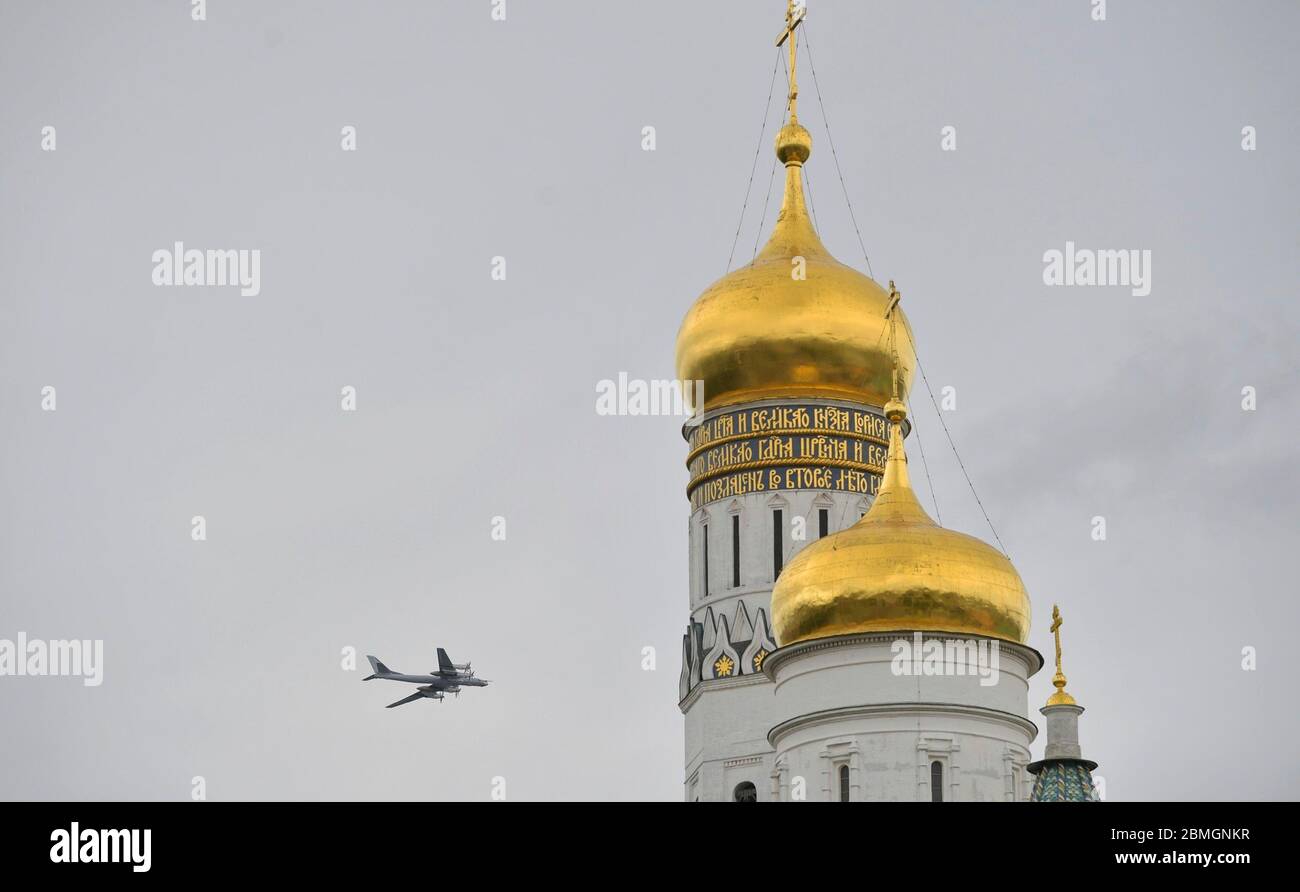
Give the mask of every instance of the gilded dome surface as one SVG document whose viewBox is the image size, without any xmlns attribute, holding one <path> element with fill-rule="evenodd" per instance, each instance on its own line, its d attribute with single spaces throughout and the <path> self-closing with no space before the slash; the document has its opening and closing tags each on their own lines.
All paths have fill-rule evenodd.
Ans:
<svg viewBox="0 0 1300 892">
<path fill-rule="evenodd" d="M 910 485 L 900 427 L 906 412 L 900 402 L 892 401 L 885 408 L 891 422 L 889 454 L 882 485 L 869 512 L 853 527 L 813 542 L 796 555 L 782 571 L 772 594 L 772 618 L 778 645 L 784 646 L 800 641 L 852 633 L 882 631 L 935 631 L 989 637 L 1022 644 L 1027 641 L 1031 616 L 1030 600 L 1019 575 L 1007 556 L 974 537 L 939 527 L 924 511 Z"/>
<path fill-rule="evenodd" d="M 803 126 L 791 122 L 777 136 L 777 155 L 787 165 L 783 205 L 769 241 L 751 264 L 733 271 L 710 286 L 687 312 L 676 341 L 677 377 L 683 381 L 704 381 L 705 410 L 758 399 L 811 397 L 851 400 L 881 407 L 890 397 L 893 368 L 885 317 L 891 295 L 871 278 L 835 260 L 822 245 L 806 209 L 801 181 L 801 168 L 811 149 L 811 137 Z M 902 396 L 909 392 L 915 362 L 910 330 L 904 317 L 898 343 Z"/>
</svg>

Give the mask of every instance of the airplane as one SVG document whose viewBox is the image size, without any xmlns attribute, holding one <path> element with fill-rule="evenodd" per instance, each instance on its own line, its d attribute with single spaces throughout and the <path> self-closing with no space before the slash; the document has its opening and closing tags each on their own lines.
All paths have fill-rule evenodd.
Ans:
<svg viewBox="0 0 1300 892">
<path fill-rule="evenodd" d="M 425 698 L 442 701 L 448 691 L 458 696 L 463 686 L 487 686 L 490 681 L 474 676 L 471 663 L 457 664 L 453 663 L 444 649 L 439 647 L 437 651 L 439 667 L 428 675 L 413 675 L 394 672 L 374 656 L 366 656 L 374 672 L 363 681 L 375 679 L 399 681 L 420 685 L 414 694 L 390 704 L 385 708 L 391 708 Z"/>
</svg>

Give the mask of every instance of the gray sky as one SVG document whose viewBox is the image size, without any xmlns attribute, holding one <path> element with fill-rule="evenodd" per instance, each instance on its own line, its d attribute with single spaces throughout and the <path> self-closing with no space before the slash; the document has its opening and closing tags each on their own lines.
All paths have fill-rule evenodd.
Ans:
<svg viewBox="0 0 1300 892">
<path fill-rule="evenodd" d="M 506 22 L 491 21 L 491 2 L 209 2 L 206 23 L 172 2 L 8 2 L 0 13 L 0 638 L 103 638 L 104 685 L 67 678 L 0 678 L 7 749 L 0 798 L 189 798 L 192 776 L 206 777 L 209 798 L 487 798 L 493 776 L 506 777 L 509 798 L 681 798 L 683 721 L 676 707 L 679 637 L 687 618 L 685 466 L 678 418 L 598 417 L 593 406 L 600 378 L 671 378 L 675 332 L 690 302 L 724 270 L 750 173 L 783 2 L 509 2 Z M 1060 602 L 1070 689 L 1087 708 L 1080 732 L 1112 799 L 1300 797 L 1290 631 L 1296 627 L 1297 237 L 1296 4 L 1111 1 L 1106 23 L 1091 22 L 1089 3 L 810 1 L 809 38 L 841 165 L 877 278 L 898 280 L 932 387 L 955 386 L 959 408 L 945 417 L 978 490 L 1035 601 L 1034 647 L 1051 651 L 1045 616 Z M 431 669 L 440 644 L 496 683 L 447 703 L 382 709 L 404 692 L 339 669 L 345 645 L 411 672 Z M 260 249 L 263 290 L 153 287 L 151 253 L 178 240 L 191 247 Z M 1152 251 L 1152 292 L 1044 286 L 1042 253 L 1065 244 Z M 808 170 L 821 236 L 840 260 L 862 266 L 808 68 L 802 67 L 800 116 L 815 138 Z M 945 525 L 990 537 L 921 388 L 913 403 Z M 775 98 L 737 256 L 749 259 L 770 167 Z M 340 151 L 340 127 L 357 126 L 358 151 Z M 358 411 L 339 411 L 342 386 L 358 388 Z M 957 127 L 957 152 L 939 151 L 943 126 Z M 1034 679 L 1034 710 L 1051 690 L 1046 671 Z M 206 516 L 208 541 L 190 540 L 194 514 Z M 489 538 L 492 516 L 507 517 L 507 541 Z M 1240 410 L 1245 385 L 1258 388 L 1258 411 Z M 644 646 L 658 648 L 658 671 L 641 671 Z M 1257 127 L 1258 151 L 1241 150 L 1243 126 Z M 1107 517 L 1107 541 L 1091 540 L 1092 516 Z M 494 255 L 507 257 L 507 281 L 489 278 Z M 40 410 L 45 385 L 57 387 L 57 412 Z M 57 127 L 57 151 L 40 150 L 44 126 Z M 1258 649 L 1258 671 L 1241 670 L 1244 646 Z M 640 149 L 645 125 L 657 128 L 657 151 Z"/>
</svg>

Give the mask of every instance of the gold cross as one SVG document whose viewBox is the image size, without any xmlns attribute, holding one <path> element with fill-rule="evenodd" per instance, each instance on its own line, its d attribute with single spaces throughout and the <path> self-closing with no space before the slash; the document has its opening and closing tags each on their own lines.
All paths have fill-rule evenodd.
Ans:
<svg viewBox="0 0 1300 892">
<path fill-rule="evenodd" d="M 787 106 L 792 123 L 797 120 L 796 103 L 798 94 L 796 76 L 796 48 L 797 40 L 793 38 L 795 30 L 804 20 L 806 16 L 806 0 L 789 0 L 785 19 L 786 27 L 778 36 L 775 43 L 777 47 L 782 46 L 789 38 L 789 65 L 790 89 Z"/>
<path fill-rule="evenodd" d="M 1056 661 L 1056 670 L 1059 675 L 1061 672 L 1061 656 L 1062 656 L 1059 630 L 1063 622 L 1058 606 L 1054 604 L 1053 611 L 1053 621 L 1050 627 L 1050 631 L 1054 634 L 1055 641 Z"/>
<path fill-rule="evenodd" d="M 890 347 L 893 370 L 892 375 L 892 396 L 894 400 L 899 400 L 899 379 L 900 373 L 896 337 L 896 310 L 901 299 L 901 295 L 896 288 L 894 281 L 889 280 L 889 303 L 884 316 L 889 321 Z"/>
<path fill-rule="evenodd" d="M 1061 662 L 1062 656 L 1059 631 L 1063 622 L 1058 605 L 1053 605 L 1053 621 L 1049 630 L 1054 634 L 1056 655 L 1056 671 L 1052 680 L 1052 685 L 1058 690 L 1048 698 L 1048 706 L 1067 704 L 1076 706 L 1076 701 L 1065 689 L 1067 680 L 1062 670 Z"/>
</svg>

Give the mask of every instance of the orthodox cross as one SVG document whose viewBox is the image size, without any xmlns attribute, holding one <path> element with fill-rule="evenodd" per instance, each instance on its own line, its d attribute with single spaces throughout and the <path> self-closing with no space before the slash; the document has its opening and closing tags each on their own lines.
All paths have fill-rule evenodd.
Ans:
<svg viewBox="0 0 1300 892">
<path fill-rule="evenodd" d="M 806 16 L 806 0 L 789 0 L 785 20 L 786 26 L 776 39 L 775 45 L 780 48 L 789 38 L 789 68 L 790 88 L 787 106 L 792 123 L 797 120 L 796 103 L 798 94 L 796 76 L 796 47 L 795 30 L 804 20 Z"/>
<path fill-rule="evenodd" d="M 1062 655 L 1059 630 L 1063 622 L 1058 606 L 1053 605 L 1052 623 L 1050 629 L 1055 639 L 1056 661 L 1056 671 L 1051 683 L 1058 690 L 1048 698 L 1048 706 L 1067 705 L 1077 705 L 1076 701 L 1065 689 L 1067 681 L 1061 667 Z"/>
<path fill-rule="evenodd" d="M 1055 641 L 1056 663 L 1056 671 L 1057 675 L 1062 675 L 1062 665 L 1061 667 L 1062 654 L 1059 630 L 1063 622 L 1058 605 L 1053 605 L 1053 621 L 1050 627 L 1050 631 L 1054 634 Z"/>
<path fill-rule="evenodd" d="M 889 325 L 891 358 L 893 366 L 892 381 L 892 395 L 894 400 L 899 400 L 899 364 L 896 339 L 896 311 L 901 299 L 901 295 L 896 288 L 894 281 L 890 279 L 889 286 L 889 303 L 884 315 Z"/>
</svg>

